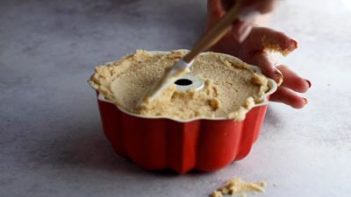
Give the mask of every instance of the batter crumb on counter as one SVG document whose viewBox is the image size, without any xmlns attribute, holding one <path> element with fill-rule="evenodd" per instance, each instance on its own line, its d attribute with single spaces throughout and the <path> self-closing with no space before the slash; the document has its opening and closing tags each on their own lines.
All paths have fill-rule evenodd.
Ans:
<svg viewBox="0 0 351 197">
<path fill-rule="evenodd" d="M 235 196 L 246 197 L 248 193 L 260 193 L 265 192 L 266 184 L 267 186 L 266 182 L 262 181 L 254 182 L 246 182 L 241 179 L 241 178 L 236 177 L 232 179 L 228 181 L 227 181 L 225 185 L 219 188 L 215 191 L 211 193 L 210 197 L 216 197 L 231 196 Z"/>
</svg>

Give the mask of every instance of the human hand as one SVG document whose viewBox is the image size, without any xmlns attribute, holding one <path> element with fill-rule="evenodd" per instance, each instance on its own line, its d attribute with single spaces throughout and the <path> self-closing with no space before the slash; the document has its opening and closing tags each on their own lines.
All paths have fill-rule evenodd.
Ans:
<svg viewBox="0 0 351 197">
<path fill-rule="evenodd" d="M 258 23 L 257 19 L 263 18 L 262 15 L 268 13 L 272 11 L 276 0 L 208 0 L 208 10 L 212 12 L 215 15 L 222 16 L 232 7 L 237 3 L 240 3 L 240 11 L 238 19 L 233 23 L 231 30 L 233 38 L 240 42 L 244 40 L 249 34 L 252 28 L 253 24 Z M 208 20 L 208 26 L 211 26 L 218 21 L 217 18 L 209 17 Z"/>
<path fill-rule="evenodd" d="M 283 82 L 276 92 L 270 97 L 270 100 L 284 103 L 295 108 L 303 108 L 307 103 L 307 99 L 299 95 L 298 93 L 305 93 L 311 86 L 311 82 L 301 77 L 295 73 L 286 66 L 282 65 L 275 67 L 269 57 L 269 50 L 274 50 L 286 54 L 296 49 L 297 47 L 297 42 L 283 33 L 270 29 L 271 28 L 257 27 L 252 25 L 248 34 L 244 40 L 240 40 L 238 34 L 243 33 L 234 28 L 217 43 L 213 46 L 211 50 L 224 53 L 230 54 L 237 57 L 250 64 L 257 65 L 259 66 L 264 74 L 278 82 L 283 78 Z M 225 13 L 224 5 L 221 0 L 208 0 L 208 14 L 207 29 L 213 26 Z"/>
</svg>

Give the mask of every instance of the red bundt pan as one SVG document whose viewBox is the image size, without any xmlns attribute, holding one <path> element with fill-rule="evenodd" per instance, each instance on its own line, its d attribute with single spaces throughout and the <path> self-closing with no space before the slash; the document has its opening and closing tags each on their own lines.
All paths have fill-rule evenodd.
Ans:
<svg viewBox="0 0 351 197">
<path fill-rule="evenodd" d="M 118 108 L 112 103 L 106 100 L 100 95 L 98 95 L 98 103 L 101 116 L 104 133 L 112 145 L 115 150 L 119 155 L 130 159 L 143 168 L 149 170 L 154 170 L 171 169 L 181 174 L 185 173 L 191 170 L 210 171 L 218 170 L 236 160 L 239 160 L 247 156 L 260 131 L 264 119 L 268 101 L 266 101 L 250 110 L 243 121 L 224 120 L 198 119 L 186 122 L 178 121 L 165 118 L 150 118 L 132 114 Z M 276 85 L 271 79 L 273 86 L 267 94 L 268 95 L 275 91 Z"/>
</svg>

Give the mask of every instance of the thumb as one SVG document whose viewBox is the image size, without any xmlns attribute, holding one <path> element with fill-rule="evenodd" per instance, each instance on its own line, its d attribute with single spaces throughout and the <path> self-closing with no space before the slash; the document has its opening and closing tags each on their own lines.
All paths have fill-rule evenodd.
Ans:
<svg viewBox="0 0 351 197">
<path fill-rule="evenodd" d="M 226 12 L 224 8 L 221 0 L 208 0 L 207 3 L 207 28 L 211 27 L 212 26 L 222 18 L 225 13 Z"/>
</svg>

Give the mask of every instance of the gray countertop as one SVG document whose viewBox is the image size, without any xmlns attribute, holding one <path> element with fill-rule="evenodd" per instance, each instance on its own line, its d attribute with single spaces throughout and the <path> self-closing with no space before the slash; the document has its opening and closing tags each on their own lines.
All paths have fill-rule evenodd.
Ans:
<svg viewBox="0 0 351 197">
<path fill-rule="evenodd" d="M 260 137 L 248 157 L 214 173 L 180 175 L 153 173 L 142 170 L 130 162 L 115 155 L 102 132 L 94 92 L 88 86 L 86 81 L 93 71 L 95 65 L 118 58 L 139 48 L 154 50 L 165 50 L 189 47 L 201 33 L 204 25 L 206 9 L 205 1 L 188 1 L 184 0 L 170 1 L 156 0 L 150 1 L 128 0 L 34 1 L 1 0 L 0 6 L 0 196 L 44 196 L 105 196 L 167 196 L 171 197 L 206 196 L 230 177 L 239 176 L 247 180 L 265 180 L 269 183 L 266 193 L 258 195 L 263 197 L 316 196 L 328 196 L 348 197 L 351 193 L 351 65 L 351 3 L 347 0 L 322 1 L 310 0 L 281 1 L 271 21 L 272 26 L 296 38 L 300 43 L 300 48 L 288 57 L 279 59 L 313 82 L 313 87 L 306 96 L 311 103 L 302 110 L 296 110 L 280 104 L 271 104 Z"/>
</svg>

